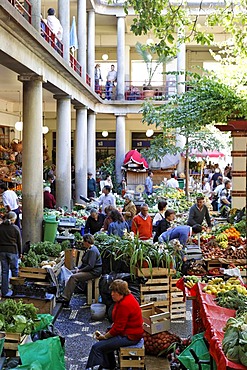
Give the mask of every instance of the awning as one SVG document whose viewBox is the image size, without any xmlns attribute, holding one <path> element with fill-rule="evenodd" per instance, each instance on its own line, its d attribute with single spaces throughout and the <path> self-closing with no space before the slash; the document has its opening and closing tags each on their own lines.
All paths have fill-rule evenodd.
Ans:
<svg viewBox="0 0 247 370">
<path fill-rule="evenodd" d="M 207 151 L 205 150 L 201 152 L 195 149 L 195 150 L 190 151 L 189 156 L 192 157 L 196 157 L 207 158 L 205 157 L 213 158 L 217 158 L 224 157 L 225 155 L 225 154 L 216 150 L 211 151 Z M 183 153 L 183 156 L 185 156 L 185 153 Z"/>
<path fill-rule="evenodd" d="M 132 164 L 136 164 L 148 170 L 149 166 L 147 162 L 143 156 L 136 150 L 130 150 L 125 156 L 124 162 L 124 166 L 127 166 Z"/>
</svg>

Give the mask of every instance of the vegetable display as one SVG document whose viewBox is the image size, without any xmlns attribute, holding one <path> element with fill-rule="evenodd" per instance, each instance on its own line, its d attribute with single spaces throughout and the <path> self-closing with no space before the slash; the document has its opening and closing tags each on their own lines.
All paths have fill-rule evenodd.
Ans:
<svg viewBox="0 0 247 370">
<path fill-rule="evenodd" d="M 158 355 L 165 350 L 175 342 L 181 342 L 181 340 L 178 336 L 167 331 L 165 331 L 160 333 L 152 335 L 146 332 L 144 332 L 144 342 L 146 354 L 154 355 Z"/>
<path fill-rule="evenodd" d="M 0 330 L 8 332 L 26 334 L 30 334 L 34 330 L 35 326 L 34 321 L 37 320 L 37 313 L 38 309 L 32 304 L 25 304 L 21 301 L 16 301 L 12 299 L 8 299 L 0 303 Z"/>
<path fill-rule="evenodd" d="M 214 278 L 208 282 L 208 283 L 203 289 L 203 291 L 209 294 L 212 294 L 217 295 L 220 293 L 225 293 L 226 291 L 235 290 L 239 293 L 244 295 L 247 296 L 247 289 L 243 286 L 241 285 L 240 280 L 237 279 L 239 278 L 233 277 L 230 278 L 226 281 L 224 281 L 223 278 L 217 277 L 218 278 Z"/>
<path fill-rule="evenodd" d="M 231 318 L 227 320 L 226 326 L 224 329 L 225 332 L 223 341 L 222 342 L 222 347 L 225 354 L 227 358 L 231 361 L 236 363 L 240 363 L 247 367 L 247 311 L 239 315 L 235 318 Z"/>
<path fill-rule="evenodd" d="M 216 299 L 215 300 L 217 304 L 218 305 L 222 307 L 236 310 L 241 311 L 246 311 L 247 313 L 247 295 L 240 293 L 237 289 L 233 289 L 225 292 L 219 292 Z"/>
<path fill-rule="evenodd" d="M 28 253 L 23 256 L 20 266 L 25 267 L 40 267 L 43 260 L 44 261 L 49 262 L 49 257 L 59 257 L 62 250 L 61 245 L 57 243 L 56 244 L 48 241 L 44 241 L 46 242 L 40 242 L 35 244 L 31 244 L 30 251 L 29 249 Z"/>
</svg>

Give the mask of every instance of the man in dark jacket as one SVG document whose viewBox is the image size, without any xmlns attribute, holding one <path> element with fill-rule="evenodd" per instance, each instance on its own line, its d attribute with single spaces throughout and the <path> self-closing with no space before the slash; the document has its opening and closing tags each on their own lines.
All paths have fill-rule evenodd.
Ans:
<svg viewBox="0 0 247 370">
<path fill-rule="evenodd" d="M 205 219 L 209 228 L 211 228 L 212 227 L 211 220 L 210 218 L 208 209 L 205 204 L 204 197 L 200 196 L 202 197 L 197 197 L 197 199 L 196 204 L 195 204 L 190 208 L 188 222 L 187 220 L 187 225 L 192 226 L 196 225 L 197 224 L 202 225 L 205 217 Z"/>
<path fill-rule="evenodd" d="M 93 175 L 90 171 L 88 174 L 87 187 L 87 194 L 89 198 L 94 198 L 96 195 L 96 181 L 93 177 Z"/>
<path fill-rule="evenodd" d="M 96 212 L 98 211 L 94 208 L 93 207 L 90 211 L 90 215 L 87 220 L 85 226 L 84 233 L 89 233 L 93 235 L 97 232 L 100 231 L 103 226 L 105 217 L 103 214 Z"/>
<path fill-rule="evenodd" d="M 18 258 L 22 256 L 22 244 L 20 231 L 18 227 L 14 224 L 16 220 L 17 216 L 15 212 L 11 211 L 6 215 L 6 218 L 0 226 L 0 258 L 2 273 L 2 280 L 1 289 L 2 297 L 7 295 L 8 291 L 9 281 L 9 270 L 10 268 L 13 277 L 18 277 Z"/>
<path fill-rule="evenodd" d="M 102 272 L 102 261 L 99 250 L 97 248 L 94 244 L 94 237 L 90 234 L 85 234 L 83 237 L 84 247 L 87 249 L 82 259 L 82 264 L 77 268 L 73 271 L 73 275 L 71 275 L 65 287 L 62 297 L 58 298 L 57 301 L 63 303 L 63 305 L 68 306 L 76 286 L 79 282 L 82 283 L 100 276 Z"/>
</svg>

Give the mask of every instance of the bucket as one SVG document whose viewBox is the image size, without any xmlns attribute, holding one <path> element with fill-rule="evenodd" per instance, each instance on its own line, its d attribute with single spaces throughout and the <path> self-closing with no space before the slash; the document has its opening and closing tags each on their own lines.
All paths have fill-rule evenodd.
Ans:
<svg viewBox="0 0 247 370">
<path fill-rule="evenodd" d="M 1 355 L 3 350 L 5 338 L 5 333 L 0 333 L 0 357 Z"/>
<path fill-rule="evenodd" d="M 96 304 L 92 304 L 90 307 L 91 318 L 94 320 L 99 320 L 104 319 L 106 312 L 106 305 L 104 304 L 98 303 L 94 303 Z"/>
</svg>

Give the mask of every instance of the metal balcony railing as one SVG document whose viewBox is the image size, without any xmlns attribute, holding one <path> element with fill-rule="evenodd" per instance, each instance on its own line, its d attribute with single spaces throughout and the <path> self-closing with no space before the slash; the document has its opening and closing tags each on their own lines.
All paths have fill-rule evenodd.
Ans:
<svg viewBox="0 0 247 370">
<path fill-rule="evenodd" d="M 70 65 L 73 70 L 80 76 L 82 76 L 82 68 L 78 61 L 77 60 L 73 55 L 73 54 L 70 53 Z"/>
<path fill-rule="evenodd" d="M 59 55 L 63 57 L 63 45 L 61 41 L 59 41 L 59 40 L 51 30 L 43 19 L 41 19 L 41 23 L 40 25 L 42 38 L 43 36 L 45 40 L 46 40 Z"/>
<path fill-rule="evenodd" d="M 21 1 L 15 0 L 8 0 L 17 10 L 31 25 L 31 11 L 32 7 L 29 1 L 27 0 L 19 0 Z"/>
</svg>

